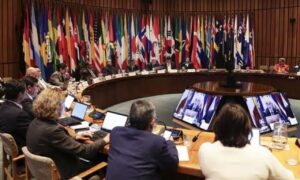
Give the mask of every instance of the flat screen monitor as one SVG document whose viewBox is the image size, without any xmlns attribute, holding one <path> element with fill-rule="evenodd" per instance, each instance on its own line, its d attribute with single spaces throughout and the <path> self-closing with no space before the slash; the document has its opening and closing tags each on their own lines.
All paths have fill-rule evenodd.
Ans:
<svg viewBox="0 0 300 180">
<path fill-rule="evenodd" d="M 83 120 L 84 120 L 85 114 L 87 110 L 88 106 L 84 104 L 76 102 L 73 110 L 71 116 L 78 119 Z"/>
<path fill-rule="evenodd" d="M 272 94 L 268 94 L 268 95 L 259 96 L 257 97 L 260 107 L 260 111 L 261 111 L 264 118 L 269 125 L 272 130 L 274 129 L 274 124 L 277 122 L 290 124 L 288 120 L 284 115 L 281 110 L 280 107 L 275 100 Z"/>
<path fill-rule="evenodd" d="M 257 97 L 245 97 L 245 100 L 248 110 L 249 111 L 253 126 L 256 128 L 258 128 L 261 134 L 262 133 L 269 132 L 271 130 L 267 122 L 266 122 L 259 109 Z"/>
<path fill-rule="evenodd" d="M 67 95 L 67 98 L 66 96 L 64 104 L 66 109 L 70 109 L 71 106 L 73 101 L 74 101 L 75 98 L 73 96 L 69 95 Z"/>
<path fill-rule="evenodd" d="M 221 99 L 221 97 L 219 96 L 208 95 L 208 94 L 197 92 L 193 90 L 187 90 L 189 89 L 185 90 L 177 106 L 173 115 L 176 118 L 183 121 L 184 122 L 199 128 L 201 129 L 208 130 L 212 119 L 218 106 Z"/>
<path fill-rule="evenodd" d="M 104 130 L 110 132 L 113 128 L 118 126 L 125 127 L 127 122 L 127 118 L 128 119 L 127 115 L 122 114 L 114 112 L 108 111 L 105 116 L 102 126 L 102 130 Z"/>
<path fill-rule="evenodd" d="M 291 108 L 289 100 L 287 98 L 284 93 L 276 92 L 271 93 L 272 97 L 277 104 L 278 105 L 281 117 L 291 125 L 297 125 L 298 123 L 298 121 Z"/>
</svg>

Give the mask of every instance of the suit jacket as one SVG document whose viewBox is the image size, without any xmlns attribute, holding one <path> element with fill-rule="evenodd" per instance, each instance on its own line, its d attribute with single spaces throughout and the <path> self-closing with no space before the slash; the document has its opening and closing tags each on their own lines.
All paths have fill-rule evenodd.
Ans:
<svg viewBox="0 0 300 180">
<path fill-rule="evenodd" d="M 45 120 L 35 119 L 30 125 L 28 129 L 27 138 L 27 146 L 30 152 L 51 158 L 55 163 L 61 175 L 62 179 L 67 179 L 79 173 L 88 168 L 82 166 L 82 161 L 80 161 L 79 157 L 90 159 L 95 159 L 102 149 L 103 149 L 104 145 L 103 141 L 100 139 L 91 144 L 85 144 L 78 142 L 72 137 L 68 134 L 66 130 L 62 126 L 58 125 L 56 121 L 52 120 Z"/>
<path fill-rule="evenodd" d="M 28 113 L 23 110 L 15 104 L 14 103 L 6 100 L 0 108 L 0 131 L 2 132 L 11 134 L 14 138 L 16 142 L 19 149 L 20 151 L 21 147 L 22 147 L 26 145 L 26 134 L 28 127 L 32 120 L 28 114 Z"/>
<path fill-rule="evenodd" d="M 191 62 L 187 64 L 185 63 L 181 65 L 181 68 L 188 69 L 194 69 L 194 66 Z"/>
<path fill-rule="evenodd" d="M 33 120 L 34 118 L 35 117 L 32 109 L 33 101 L 31 98 L 28 97 L 24 99 L 21 103 L 22 107 L 23 105 L 23 110 L 27 112 L 30 118 Z"/>
<path fill-rule="evenodd" d="M 108 65 L 104 68 L 103 68 L 102 72 L 104 76 L 116 74 L 116 71 L 114 67 L 112 66 L 108 66 Z"/>
<path fill-rule="evenodd" d="M 134 72 L 139 70 L 138 66 L 136 65 L 132 66 L 131 65 L 127 66 L 126 72 Z"/>
<path fill-rule="evenodd" d="M 140 179 L 147 180 L 160 179 L 160 173 L 168 171 L 176 171 L 178 164 L 178 157 L 176 148 L 173 142 L 169 141 L 165 141 L 163 137 L 152 134 L 151 132 L 139 130 L 129 127 L 117 127 L 112 130 L 110 137 L 110 147 L 108 161 L 108 166 L 107 170 L 106 179 L 111 180 L 120 179 L 129 180 Z"/>
<path fill-rule="evenodd" d="M 268 108 L 267 107 L 265 112 L 266 116 L 271 116 L 272 115 L 279 114 L 279 110 L 276 108 L 275 107 L 271 108 L 273 109 L 273 111 L 271 114 L 271 110 Z"/>
</svg>

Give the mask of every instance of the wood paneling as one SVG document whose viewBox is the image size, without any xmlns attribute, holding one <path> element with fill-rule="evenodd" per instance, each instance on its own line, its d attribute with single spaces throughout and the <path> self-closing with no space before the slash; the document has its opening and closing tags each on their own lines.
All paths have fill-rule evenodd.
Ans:
<svg viewBox="0 0 300 180">
<path fill-rule="evenodd" d="M 0 77 L 17 77 L 19 70 L 19 61 L 18 40 L 18 35 L 15 30 L 20 29 L 21 25 L 21 12 L 20 14 L 21 9 L 21 5 L 20 0 L 1 0 L 0 3 L 0 59 Z"/>
<path fill-rule="evenodd" d="M 300 57 L 300 0 L 126 0 L 128 1 L 120 0 L 60 0 L 53 3 L 59 3 L 73 7 L 80 7 L 92 9 L 110 10 L 119 13 L 123 11 L 144 12 L 154 12 L 162 15 L 167 14 L 174 15 L 178 14 L 187 17 L 191 14 L 231 14 L 240 12 L 244 13 L 248 12 L 253 15 L 255 34 L 255 44 L 256 66 L 263 65 L 273 65 L 277 61 L 279 57 L 286 57 L 288 62 L 292 67 Z M 17 77 L 19 72 L 19 53 L 18 36 L 16 29 L 21 28 L 21 19 L 22 13 L 21 2 L 25 0 L 0 0 L 0 76 L 8 76 Z M 54 2 L 50 0 L 35 0 L 35 2 Z M 295 19 L 294 24 L 290 19 Z"/>
</svg>

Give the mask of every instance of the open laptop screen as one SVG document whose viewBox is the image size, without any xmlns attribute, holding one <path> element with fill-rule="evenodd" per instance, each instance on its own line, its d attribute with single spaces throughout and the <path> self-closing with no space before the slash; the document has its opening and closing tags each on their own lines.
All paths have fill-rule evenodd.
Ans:
<svg viewBox="0 0 300 180">
<path fill-rule="evenodd" d="M 119 126 L 124 127 L 126 125 L 128 117 L 125 115 L 109 111 L 108 111 L 105 116 L 105 118 L 103 122 L 102 129 L 108 131 L 110 131 L 115 127 Z"/>
<path fill-rule="evenodd" d="M 84 117 L 88 107 L 87 105 L 76 102 L 74 108 L 72 112 L 72 115 L 71 116 L 79 119 L 84 120 Z"/>
<path fill-rule="evenodd" d="M 73 96 L 69 95 L 65 98 L 65 103 L 64 101 L 65 107 L 66 109 L 70 109 L 71 105 L 75 98 Z"/>
</svg>

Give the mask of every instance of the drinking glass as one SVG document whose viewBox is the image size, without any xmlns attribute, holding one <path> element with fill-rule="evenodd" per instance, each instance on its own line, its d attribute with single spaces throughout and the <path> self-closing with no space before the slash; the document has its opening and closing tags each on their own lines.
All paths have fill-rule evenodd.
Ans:
<svg viewBox="0 0 300 180">
<path fill-rule="evenodd" d="M 276 122 L 275 124 L 274 122 L 274 127 L 272 139 L 273 143 L 273 148 L 278 149 L 284 149 L 286 147 L 287 141 L 287 124 L 285 123 Z"/>
</svg>

